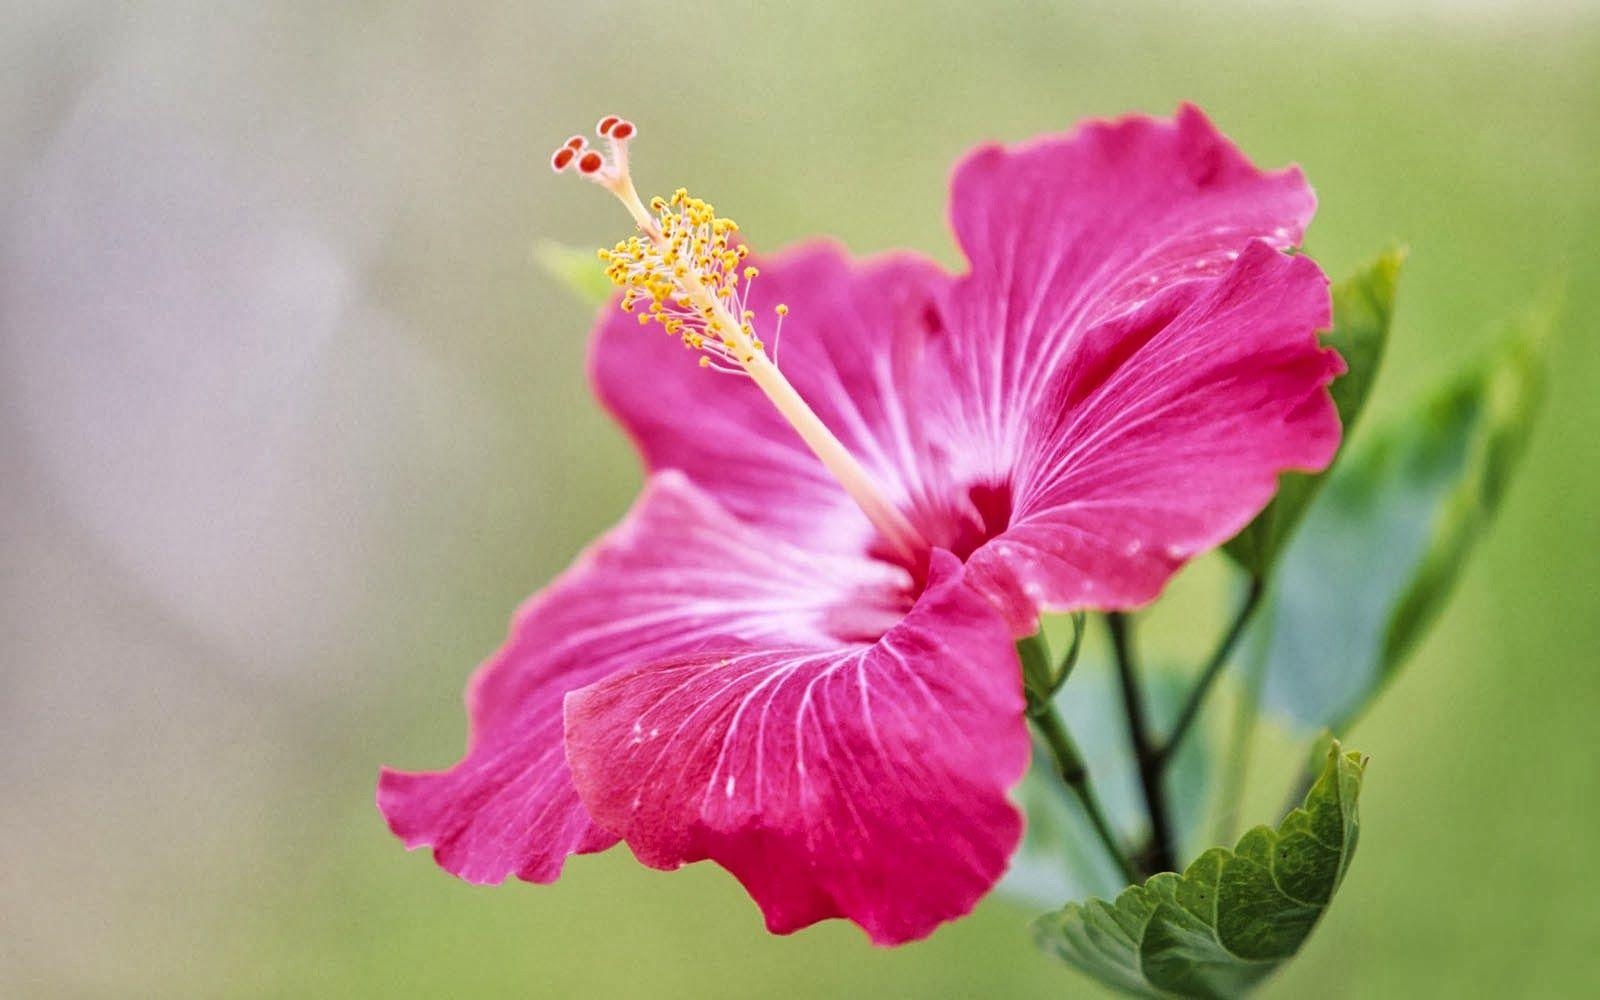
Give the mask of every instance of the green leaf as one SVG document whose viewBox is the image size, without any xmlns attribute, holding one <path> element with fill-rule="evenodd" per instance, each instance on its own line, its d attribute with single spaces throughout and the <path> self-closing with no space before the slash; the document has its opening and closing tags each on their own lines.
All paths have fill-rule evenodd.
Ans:
<svg viewBox="0 0 1600 1000">
<path fill-rule="evenodd" d="M 1348 370 L 1329 387 L 1348 441 L 1373 387 L 1388 340 L 1400 272 L 1405 258 L 1405 250 L 1390 250 L 1332 289 L 1333 327 L 1321 338 L 1324 345 L 1338 350 Z M 1326 478 L 1326 473 L 1311 475 L 1289 473 L 1282 476 L 1276 498 L 1242 532 L 1224 546 L 1224 551 L 1256 578 L 1265 577 Z"/>
<path fill-rule="evenodd" d="M 1262 825 L 1245 834 L 1234 849 L 1212 848 L 1198 857 L 1183 874 L 1163 873 L 1123 891 L 1112 904 L 1096 897 L 1043 916 L 1033 924 L 1039 946 L 1112 988 L 1134 996 L 1158 998 L 1233 998 L 1250 990 L 1298 951 L 1331 901 L 1349 865 L 1359 837 L 1357 802 L 1366 758 L 1335 745 L 1302 807 L 1291 812 L 1275 830 Z"/>
<path fill-rule="evenodd" d="M 594 251 L 569 247 L 552 241 L 541 241 L 534 247 L 534 256 L 539 266 L 583 303 L 594 308 L 604 304 L 613 292 L 612 285 L 598 261 Z"/>
<path fill-rule="evenodd" d="M 1056 777 L 1048 750 L 1036 748 L 1035 763 L 1016 793 L 1028 818 L 1024 840 L 998 889 L 1004 895 L 1037 908 L 1055 907 L 1064 899 L 1117 892 L 1126 881 L 1105 853 L 1076 796 Z M 1132 754 L 1113 665 L 1085 655 L 1054 699 L 1088 766 L 1090 778 L 1112 825 L 1128 845 L 1144 837 L 1147 825 L 1136 763 Z M 1179 846 L 1190 853 L 1206 847 L 1203 831 L 1212 776 L 1216 772 L 1217 750 L 1207 731 L 1192 732 L 1171 762 L 1164 785 Z M 1153 723 L 1160 732 L 1172 726 L 1193 681 L 1177 669 L 1161 669 L 1160 663 L 1150 665 L 1145 692 Z"/>
<path fill-rule="evenodd" d="M 1345 730 L 1395 673 L 1440 612 L 1476 540 L 1492 520 L 1522 452 L 1542 393 L 1542 357 L 1539 346 L 1552 316 L 1548 309 L 1531 317 L 1484 360 L 1458 375 L 1412 413 L 1378 431 L 1342 462 L 1275 571 L 1271 591 L 1250 641 L 1263 676 L 1262 704 L 1306 729 Z"/>
</svg>

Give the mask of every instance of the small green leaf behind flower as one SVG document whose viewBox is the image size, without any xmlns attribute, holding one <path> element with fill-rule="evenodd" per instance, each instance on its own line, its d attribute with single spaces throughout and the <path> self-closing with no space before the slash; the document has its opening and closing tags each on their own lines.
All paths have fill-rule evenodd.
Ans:
<svg viewBox="0 0 1600 1000">
<path fill-rule="evenodd" d="M 598 307 L 607 301 L 614 289 L 594 251 L 570 247 L 551 241 L 540 241 L 533 248 L 534 259 L 543 270 L 587 306 Z"/>
<path fill-rule="evenodd" d="M 1247 993 L 1298 951 L 1329 904 L 1350 863 L 1359 835 L 1357 804 L 1366 758 L 1335 745 L 1302 807 L 1291 812 L 1275 830 L 1262 825 L 1245 834 L 1234 849 L 1213 848 L 1200 855 L 1183 874 L 1163 873 L 1123 891 L 1112 903 L 1097 898 L 1069 905 L 1034 922 L 1038 946 L 1122 993 L 1151 998 L 1231 998 Z"/>
<path fill-rule="evenodd" d="M 1333 326 L 1322 338 L 1323 345 L 1336 349 L 1346 363 L 1347 372 L 1332 383 L 1330 389 L 1347 442 L 1373 387 L 1386 348 L 1393 315 L 1399 277 L 1407 253 L 1400 248 L 1386 252 L 1332 289 Z M 1225 544 L 1224 551 L 1252 576 L 1265 578 L 1329 473 L 1312 475 L 1289 473 L 1282 476 L 1276 498 L 1237 536 Z"/>
<path fill-rule="evenodd" d="M 1554 311 L 1544 307 L 1524 321 L 1486 357 L 1459 374 L 1410 413 L 1378 430 L 1342 459 L 1273 573 L 1273 585 L 1250 641 L 1262 682 L 1262 704 L 1304 731 L 1347 729 L 1393 676 L 1439 614 L 1473 546 L 1493 518 L 1522 453 L 1542 394 L 1543 370 L 1541 347 Z"/>
</svg>

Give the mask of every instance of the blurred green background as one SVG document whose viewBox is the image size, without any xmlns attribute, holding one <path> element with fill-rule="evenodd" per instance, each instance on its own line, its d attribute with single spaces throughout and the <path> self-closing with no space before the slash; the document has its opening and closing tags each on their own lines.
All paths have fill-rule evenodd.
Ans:
<svg viewBox="0 0 1600 1000">
<path fill-rule="evenodd" d="M 760 247 L 830 232 L 861 253 L 908 245 L 957 263 L 944 220 L 947 170 L 968 145 L 1061 129 L 1081 118 L 1198 103 L 1261 164 L 1302 163 L 1322 199 L 1308 247 L 1336 277 L 1395 240 L 1412 247 L 1374 424 L 1488 342 L 1489 329 L 1560 278 L 1568 289 L 1547 407 L 1520 480 L 1440 627 L 1349 743 L 1371 754 L 1360 854 L 1334 908 L 1299 960 L 1263 993 L 1275 997 L 1582 996 L 1600 984 L 1597 772 L 1600 356 L 1591 342 L 1600 295 L 1600 15 L 1594 4 L 1199 4 L 474 4 L 12 4 L 0 18 L 4 254 L 0 259 L 1 800 L 0 996 L 1089 996 L 1098 988 L 1032 950 L 1022 910 L 998 898 L 920 944 L 885 952 L 839 923 L 773 939 L 733 879 L 706 865 L 667 875 L 642 869 L 622 850 L 574 861 L 559 886 L 466 887 L 392 841 L 371 803 L 377 766 L 444 767 L 463 746 L 462 681 L 501 638 L 511 609 L 621 513 L 640 479 L 633 456 L 589 396 L 581 367 L 590 315 L 530 262 L 535 240 L 609 244 L 627 228 L 606 198 L 545 168 L 549 148 L 613 110 L 641 124 L 635 167 L 645 187 L 687 186 L 727 210 Z M 1206 641 L 1212 619 L 1171 613 L 1151 643 L 1176 653 Z M 1178 582 L 1204 611 L 1221 576 L 1204 564 Z"/>
</svg>

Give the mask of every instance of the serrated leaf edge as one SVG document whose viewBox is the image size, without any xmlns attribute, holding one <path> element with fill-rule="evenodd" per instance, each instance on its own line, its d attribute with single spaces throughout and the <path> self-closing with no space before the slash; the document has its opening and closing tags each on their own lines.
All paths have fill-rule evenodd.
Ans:
<svg viewBox="0 0 1600 1000">
<path fill-rule="evenodd" d="M 1327 901 L 1300 900 L 1283 889 L 1276 870 L 1276 850 L 1268 853 L 1273 860 L 1266 870 L 1278 892 L 1295 904 L 1327 910 L 1348 869 L 1359 828 L 1355 802 L 1369 757 L 1353 751 L 1347 752 L 1336 739 L 1329 749 L 1329 766 L 1334 770 L 1334 792 L 1341 814 L 1349 816 L 1353 830 L 1348 847 L 1330 844 L 1316 836 L 1309 824 L 1310 814 L 1304 803 L 1287 813 L 1275 828 L 1262 823 L 1243 834 L 1232 849 L 1219 846 L 1205 850 L 1181 874 L 1166 871 L 1121 891 L 1112 903 L 1097 897 L 1067 904 L 1061 909 L 1032 921 L 1036 945 L 1070 963 L 1077 965 L 1050 942 L 1049 935 L 1068 936 L 1068 924 L 1075 916 L 1084 936 L 1092 935 L 1091 926 L 1081 915 L 1093 906 L 1107 912 L 1110 922 L 1126 935 L 1136 963 L 1130 970 L 1143 981 L 1137 993 L 1120 984 L 1101 981 L 1108 986 L 1131 993 L 1184 1000 L 1184 996 L 1153 984 L 1145 968 L 1144 942 L 1152 922 L 1164 904 L 1194 916 L 1175 901 L 1175 892 L 1161 891 L 1184 880 L 1207 886 L 1211 903 L 1210 921 L 1204 923 L 1217 947 L 1241 964 L 1276 966 L 1296 953 L 1270 958 L 1251 958 L 1237 954 L 1218 934 L 1221 862 L 1231 859 L 1263 868 L 1259 862 L 1238 853 L 1250 838 L 1264 835 L 1274 848 L 1295 824 L 1307 823 L 1307 835 L 1321 845 L 1342 855 Z M 1346 808 L 1346 775 L 1354 770 L 1354 796 Z M 1134 916 L 1140 932 L 1135 939 L 1119 916 Z M 1206 861 L 1216 859 L 1214 879 L 1203 876 Z M 1312 928 L 1294 947 L 1297 953 Z M 1142 918 L 1133 911 L 1144 910 Z"/>
</svg>

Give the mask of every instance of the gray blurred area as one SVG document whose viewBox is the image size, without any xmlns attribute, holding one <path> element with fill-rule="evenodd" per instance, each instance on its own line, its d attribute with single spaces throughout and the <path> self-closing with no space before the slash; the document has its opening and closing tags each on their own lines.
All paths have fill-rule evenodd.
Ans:
<svg viewBox="0 0 1600 1000">
<path fill-rule="evenodd" d="M 1597 980 L 1592 832 L 1600 820 L 1592 719 L 1600 705 L 1596 616 L 1600 265 L 1600 12 L 1594 5 L 1390 4 L 910 4 L 698 5 L 22 3 L 0 12 L 0 837 L 0 997 L 361 995 L 886 996 L 1090 995 L 1095 988 L 1032 952 L 1021 911 L 998 899 L 915 947 L 880 952 L 845 925 L 773 940 L 733 880 L 706 865 L 668 875 L 643 870 L 623 851 L 575 861 L 559 886 L 464 887 L 391 840 L 371 803 L 377 766 L 444 767 L 461 752 L 463 679 L 502 637 L 510 611 L 624 510 L 640 477 L 632 453 L 589 396 L 582 367 L 590 314 L 532 264 L 535 241 L 607 245 L 627 229 L 612 203 L 544 166 L 549 148 L 611 111 L 640 123 L 635 170 L 656 190 L 686 185 L 733 215 L 761 247 L 829 232 L 863 253 L 906 244 L 958 264 L 944 223 L 946 174 L 963 148 L 1065 127 L 1079 118 L 1199 103 L 1261 163 L 1302 162 L 1323 199 L 1309 247 L 1336 276 L 1397 239 L 1413 248 L 1395 343 L 1376 407 L 1388 414 L 1487 342 L 1488 329 L 1564 275 L 1568 306 L 1544 425 L 1505 515 L 1436 636 L 1350 742 L 1373 754 L 1361 854 L 1327 923 L 1272 997 L 1563 996 Z M 1220 576 L 1201 567 L 1181 581 L 1160 642 L 1178 652 L 1204 640 Z"/>
</svg>

